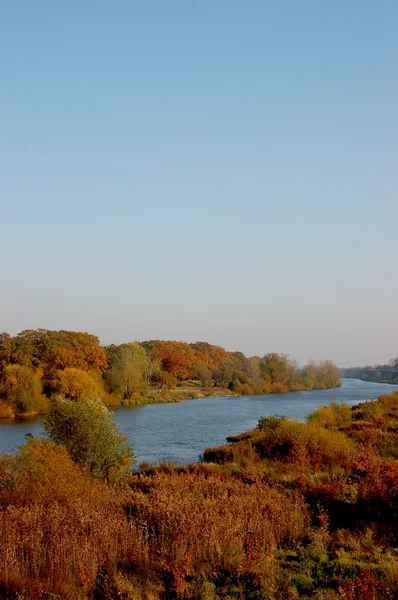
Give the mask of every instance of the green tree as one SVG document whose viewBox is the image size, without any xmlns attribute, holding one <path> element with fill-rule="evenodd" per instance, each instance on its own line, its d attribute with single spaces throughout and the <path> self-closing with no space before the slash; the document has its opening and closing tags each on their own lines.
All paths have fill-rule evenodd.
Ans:
<svg viewBox="0 0 398 600">
<path fill-rule="evenodd" d="M 105 378 L 109 391 L 120 395 L 123 399 L 130 400 L 135 393 L 140 393 L 144 391 L 146 385 L 144 379 L 145 371 L 148 362 L 145 350 L 139 343 L 135 342 L 123 344 L 119 346 L 111 346 L 107 349 L 110 365 L 110 370 L 105 373 Z"/>
<path fill-rule="evenodd" d="M 178 381 L 176 377 L 170 373 L 166 371 L 159 370 L 153 375 L 152 380 L 157 386 L 159 394 L 163 388 L 170 389 L 176 386 Z"/>
<path fill-rule="evenodd" d="M 98 398 L 75 401 L 58 396 L 53 399 L 44 427 L 53 441 L 66 447 L 69 454 L 76 463 L 88 467 L 94 476 L 104 478 L 112 483 L 117 483 L 136 461 L 125 435 L 121 434 L 114 422 L 113 416 Z"/>
<path fill-rule="evenodd" d="M 295 365 L 292 364 L 287 355 L 275 353 L 267 353 L 262 359 L 260 366 L 262 372 L 268 374 L 271 378 L 271 383 L 277 382 L 286 385 L 288 385 L 291 380 L 295 375 Z"/>
</svg>

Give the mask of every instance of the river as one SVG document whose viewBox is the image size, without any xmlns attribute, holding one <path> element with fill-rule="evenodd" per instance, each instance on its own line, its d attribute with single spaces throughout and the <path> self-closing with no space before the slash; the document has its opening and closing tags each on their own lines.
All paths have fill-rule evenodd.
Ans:
<svg viewBox="0 0 398 600">
<path fill-rule="evenodd" d="M 352 379 L 342 379 L 342 387 L 328 390 L 292 392 L 291 394 L 212 398 L 186 400 L 173 404 L 153 404 L 132 408 L 122 408 L 115 411 L 115 419 L 120 429 L 125 432 L 132 446 L 138 462 L 145 461 L 156 464 L 161 461 L 169 461 L 182 464 L 196 461 L 206 447 L 224 444 L 227 435 L 236 434 L 256 426 L 260 417 L 276 414 L 290 417 L 295 416 L 302 421 L 320 404 L 326 404 L 333 400 L 345 402 L 351 406 L 365 400 L 374 399 L 381 395 L 398 390 L 398 385 L 381 384 Z M 32 419 L 0 424 L 0 453 L 12 451 L 25 441 L 25 434 L 42 435 L 41 418 Z"/>
</svg>

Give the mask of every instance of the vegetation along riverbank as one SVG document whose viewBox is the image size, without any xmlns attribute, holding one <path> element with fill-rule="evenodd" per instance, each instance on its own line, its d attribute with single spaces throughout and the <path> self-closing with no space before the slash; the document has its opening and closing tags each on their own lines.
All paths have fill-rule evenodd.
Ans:
<svg viewBox="0 0 398 600">
<path fill-rule="evenodd" d="M 205 450 L 201 463 L 184 466 L 142 464 L 134 473 L 130 469 L 135 457 L 101 401 L 54 398 L 45 425 L 50 439 L 31 439 L 15 454 L 0 457 L 0 599 L 43 600 L 192 600 L 245 599 L 292 600 L 315 598 L 319 600 L 377 600 L 398 598 L 398 524 L 398 393 L 353 407 L 335 403 L 320 407 L 303 423 L 277 416 L 261 419 L 256 429 L 230 438 L 230 444 Z"/>
<path fill-rule="evenodd" d="M 108 406 L 124 406 L 154 402 L 174 402 L 186 398 L 196 398 L 208 396 L 264 394 L 294 391 L 331 388 L 340 385 L 340 371 L 331 361 L 311 362 L 301 369 L 296 362 L 286 355 L 275 353 L 268 353 L 263 356 L 246 357 L 242 352 L 230 352 L 220 347 L 204 342 L 190 344 L 178 341 L 165 341 L 157 340 L 102 346 L 96 336 L 87 333 L 39 329 L 24 331 L 13 337 L 6 333 L 0 334 L 0 419 L 4 419 L 27 415 L 47 413 L 52 395 L 60 395 L 73 401 L 97 396 Z"/>
</svg>

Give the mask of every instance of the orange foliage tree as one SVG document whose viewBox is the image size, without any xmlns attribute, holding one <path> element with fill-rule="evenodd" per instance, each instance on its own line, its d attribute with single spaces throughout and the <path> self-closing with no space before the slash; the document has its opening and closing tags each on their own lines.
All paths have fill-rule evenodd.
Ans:
<svg viewBox="0 0 398 600">
<path fill-rule="evenodd" d="M 101 346 L 97 337 L 91 334 L 71 331 L 54 331 L 43 329 L 36 330 L 26 330 L 18 334 L 13 340 L 13 362 L 35 366 L 42 366 L 44 370 L 51 369 L 77 368 L 86 371 L 94 371 L 102 374 L 107 366 L 107 359 L 105 351 Z"/>
<path fill-rule="evenodd" d="M 195 361 L 195 353 L 188 343 L 173 341 L 156 341 L 152 342 L 149 342 L 153 357 L 159 360 L 163 369 L 178 379 L 185 380 L 195 376 L 195 371 L 194 367 Z"/>
</svg>

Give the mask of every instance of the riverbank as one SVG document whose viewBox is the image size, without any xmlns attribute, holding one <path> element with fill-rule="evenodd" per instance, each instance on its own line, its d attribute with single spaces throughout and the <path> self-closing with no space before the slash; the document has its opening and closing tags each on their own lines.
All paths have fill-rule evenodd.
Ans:
<svg viewBox="0 0 398 600">
<path fill-rule="evenodd" d="M 250 396 L 277 395 L 291 394 L 300 391 L 316 392 L 322 390 L 331 390 L 341 387 L 341 381 L 336 385 L 332 387 L 324 386 L 310 389 L 302 386 L 298 389 L 288 389 L 285 385 L 284 387 L 276 386 L 267 393 L 257 394 L 244 394 L 235 392 L 226 388 L 214 386 L 210 387 L 202 385 L 199 381 L 195 380 L 185 381 L 171 389 L 163 389 L 151 388 L 144 393 L 134 393 L 130 399 L 123 399 L 115 395 L 107 394 L 102 395 L 101 398 L 106 406 L 111 409 L 128 408 L 143 406 L 150 404 L 166 404 L 177 403 L 183 400 L 195 400 L 205 398 L 240 397 Z M 0 424 L 12 421 L 18 419 L 30 418 L 36 416 L 45 416 L 49 410 L 50 399 L 43 397 L 42 400 L 35 410 L 30 410 L 27 412 L 17 412 L 14 405 L 6 400 L 0 401 Z"/>
<path fill-rule="evenodd" d="M 347 403 L 350 407 L 366 399 L 371 399 L 398 389 L 372 383 L 368 384 L 358 380 L 344 380 L 341 387 L 329 390 L 294 392 L 282 395 L 273 394 L 242 397 L 218 397 L 194 399 L 171 403 L 159 403 L 113 409 L 116 423 L 127 436 L 135 451 L 138 462 L 145 461 L 154 464 L 164 461 L 182 464 L 196 461 L 206 446 L 216 446 L 222 444 L 228 435 L 235 435 L 244 430 L 253 428 L 261 417 L 277 414 L 290 418 L 294 416 L 302 422 L 320 404 L 329 404 L 331 400 Z M 36 436 L 43 435 L 41 424 L 43 417 L 30 417 L 26 419 L 6 420 L 0 427 L 0 452 L 11 451 L 23 443 L 27 433 Z"/>
<path fill-rule="evenodd" d="M 182 341 L 153 340 L 140 342 L 129 342 L 118 345 L 101 346 L 99 339 L 93 334 L 65 330 L 57 331 L 38 329 L 23 331 L 13 337 L 6 333 L 0 334 L 0 418 L 8 419 L 13 417 L 46 413 L 51 397 L 60 396 L 76 401 L 98 397 L 108 407 L 135 406 L 163 402 L 170 403 L 189 398 L 216 397 L 231 395 L 280 394 L 292 391 L 332 388 L 340 382 L 340 370 L 331 360 L 311 361 L 302 368 L 288 355 L 271 352 L 264 355 L 247 357 L 240 351 L 228 351 L 221 347 L 204 342 L 187 343 Z"/>
<path fill-rule="evenodd" d="M 183 384 L 172 389 L 165 389 L 160 391 L 154 388 L 150 389 L 144 394 L 135 394 L 129 399 L 122 399 L 114 395 L 107 394 L 101 398 L 106 406 L 113 409 L 144 406 L 150 404 L 164 404 L 177 403 L 184 400 L 218 397 L 238 397 L 238 394 L 224 388 L 216 387 L 211 388 L 202 386 L 199 382 L 193 381 L 183 383 Z M 27 419 L 37 416 L 45 416 L 49 410 L 50 398 L 43 398 L 42 403 L 38 406 L 36 410 L 31 410 L 27 412 L 17 412 L 12 403 L 5 400 L 0 401 L 0 424 L 18 419 Z"/>
<path fill-rule="evenodd" d="M 395 547 L 398 531 L 395 516 L 398 509 L 398 432 L 398 393 L 352 408 L 337 403 L 317 409 L 306 423 L 271 416 L 226 446 L 207 448 L 202 462 L 183 466 L 164 464 L 153 467 L 142 465 L 139 472 L 128 474 L 117 487 L 95 478 L 71 461 L 63 448 L 46 441 L 32 440 L 14 456 L 0 460 L 0 495 L 0 598 L 25 597 L 34 600 L 49 598 L 68 600 L 170 600 L 224 600 L 228 598 L 282 600 L 356 600 L 398 598 L 398 554 Z"/>
</svg>

